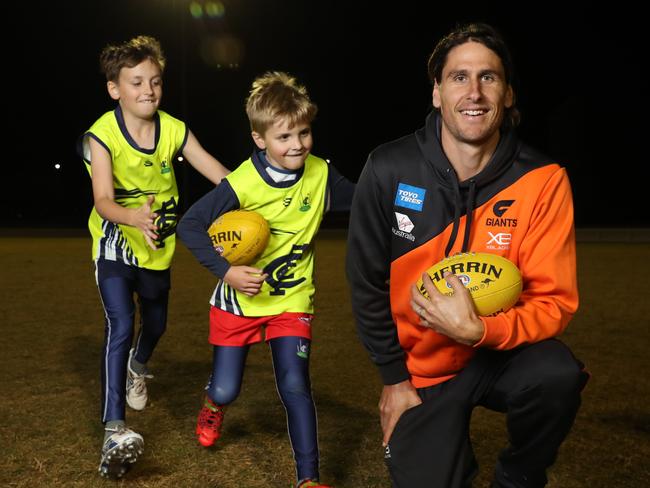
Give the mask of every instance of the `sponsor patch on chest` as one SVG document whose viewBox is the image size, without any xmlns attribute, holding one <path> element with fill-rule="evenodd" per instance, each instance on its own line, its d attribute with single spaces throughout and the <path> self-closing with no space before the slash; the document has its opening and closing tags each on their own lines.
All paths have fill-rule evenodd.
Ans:
<svg viewBox="0 0 650 488">
<path fill-rule="evenodd" d="M 406 232 L 411 232 L 415 226 L 407 215 L 397 212 L 395 212 L 396 219 L 399 229 Z"/>
<path fill-rule="evenodd" d="M 398 206 L 418 211 L 422 211 L 424 201 L 426 193 L 426 189 L 421 188 L 410 185 L 399 183 L 396 194 L 394 204 Z"/>
<path fill-rule="evenodd" d="M 399 231 L 393 227 L 391 229 L 394 235 L 403 238 L 410 240 L 411 242 L 415 241 L 415 236 L 410 232 L 416 227 L 407 215 L 395 211 L 395 216 L 397 224 Z"/>
</svg>

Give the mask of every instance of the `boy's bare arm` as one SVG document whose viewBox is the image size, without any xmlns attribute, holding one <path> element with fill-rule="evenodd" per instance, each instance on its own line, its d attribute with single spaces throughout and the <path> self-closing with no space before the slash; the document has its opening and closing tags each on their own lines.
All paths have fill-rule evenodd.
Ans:
<svg viewBox="0 0 650 488">
<path fill-rule="evenodd" d="M 130 225 L 139 229 L 143 234 L 148 245 L 155 250 L 156 246 L 154 242 L 157 238 L 155 222 L 157 214 L 151 211 L 151 207 L 154 201 L 154 196 L 150 196 L 145 204 L 136 209 L 125 208 L 114 201 L 114 194 L 112 164 L 110 155 L 104 147 L 92 138 L 89 138 L 91 157 L 93 195 L 95 208 L 101 217 L 114 223 Z"/>
<path fill-rule="evenodd" d="M 189 131 L 187 140 L 183 150 L 183 155 L 196 170 L 216 185 L 220 183 L 223 178 L 231 172 L 226 168 L 215 158 L 206 151 L 200 144 L 196 137 Z"/>
</svg>

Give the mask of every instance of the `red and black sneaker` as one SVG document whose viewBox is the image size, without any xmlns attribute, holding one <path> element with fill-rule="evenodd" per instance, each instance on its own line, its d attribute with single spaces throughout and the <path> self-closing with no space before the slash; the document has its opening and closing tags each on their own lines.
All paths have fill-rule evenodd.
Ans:
<svg viewBox="0 0 650 488">
<path fill-rule="evenodd" d="M 200 444 L 206 447 L 212 446 L 216 440 L 220 437 L 224 414 L 224 407 L 215 404 L 211 399 L 206 396 L 203 406 L 199 413 L 197 421 L 196 433 Z"/>
</svg>

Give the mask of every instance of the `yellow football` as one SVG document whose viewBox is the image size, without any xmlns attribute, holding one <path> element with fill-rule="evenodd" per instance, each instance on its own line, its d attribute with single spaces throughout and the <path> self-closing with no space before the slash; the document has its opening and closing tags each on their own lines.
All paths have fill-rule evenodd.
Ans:
<svg viewBox="0 0 650 488">
<path fill-rule="evenodd" d="M 233 210 L 218 217 L 209 227 L 208 232 L 216 251 L 232 265 L 247 265 L 253 263 L 264 250 L 269 242 L 270 230 L 267 222 L 258 212 L 246 210 Z"/>
<path fill-rule="evenodd" d="M 461 253 L 444 259 L 430 268 L 426 271 L 439 291 L 447 295 L 453 295 L 453 290 L 443 277 L 444 272 L 448 271 L 457 276 L 470 293 L 473 299 L 478 315 L 487 316 L 508 310 L 517 302 L 522 290 L 522 279 L 519 269 L 508 259 L 498 255 L 487 253 Z M 424 296 L 428 296 L 421 278 L 417 283 L 417 287 Z"/>
</svg>

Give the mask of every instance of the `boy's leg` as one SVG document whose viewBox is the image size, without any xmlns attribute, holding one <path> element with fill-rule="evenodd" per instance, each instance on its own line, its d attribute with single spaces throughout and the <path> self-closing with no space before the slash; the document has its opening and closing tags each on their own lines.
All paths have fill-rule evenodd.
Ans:
<svg viewBox="0 0 650 488">
<path fill-rule="evenodd" d="M 170 270 L 156 271 L 141 269 L 138 272 L 137 290 L 141 317 L 139 334 L 134 349 L 133 357 L 139 364 L 146 364 L 150 358 L 159 340 L 166 330 L 168 307 L 168 299 L 170 287 Z"/>
<path fill-rule="evenodd" d="M 234 401 L 240 392 L 246 358 L 249 350 L 249 346 L 213 346 L 213 370 L 206 388 L 207 395 L 202 408 L 199 413 L 197 421 L 196 433 L 200 444 L 206 447 L 211 446 L 220 437 L 224 413 L 224 407 Z"/>
<path fill-rule="evenodd" d="M 132 281 L 127 279 L 113 276 L 98 282 L 100 294 L 105 313 L 105 335 L 101 366 L 102 402 L 102 422 L 125 419 L 125 391 L 127 360 L 133 335 L 134 306 Z"/>
<path fill-rule="evenodd" d="M 318 468 L 319 464 L 316 411 L 312 397 L 309 373 L 309 356 L 310 340 L 302 337 L 278 337 L 268 341 L 271 349 L 277 388 L 286 411 L 288 428 L 296 463 L 297 475 L 298 480 L 310 479 L 317 480 L 319 476 Z"/>
<path fill-rule="evenodd" d="M 97 283 L 105 313 L 105 338 L 102 357 L 101 370 L 102 398 L 102 422 L 107 425 L 101 455 L 99 470 L 100 474 L 111 478 L 118 478 L 124 475 L 143 452 L 144 444 L 142 437 L 125 426 L 125 382 L 128 352 L 132 340 L 134 311 L 133 294 L 133 281 L 130 269 L 123 264 L 98 260 L 97 265 Z"/>
<path fill-rule="evenodd" d="M 583 366 L 563 343 L 555 338 L 507 352 L 486 352 L 483 356 L 500 355 L 509 359 L 504 364 L 494 363 L 500 370 L 492 386 L 485 393 L 480 403 L 488 408 L 507 413 L 507 426 L 511 445 L 500 454 L 495 474 L 494 488 L 543 487 L 547 482 L 546 469 L 554 463 L 559 448 L 572 426 L 581 401 L 580 395 L 589 375 L 584 371 Z"/>
<path fill-rule="evenodd" d="M 133 272 L 137 278 L 136 283 L 136 290 L 140 307 L 140 327 L 135 347 L 130 350 L 127 371 L 126 394 L 127 405 L 136 410 L 141 410 L 145 408 L 148 398 L 146 379 L 152 377 L 148 372 L 146 365 L 166 328 L 169 290 L 170 284 L 170 275 L 169 270 L 155 271 L 144 269 L 138 269 Z"/>
<path fill-rule="evenodd" d="M 216 404 L 220 406 L 224 406 L 233 402 L 239 394 L 243 378 L 243 373 L 247 356 L 249 350 L 249 346 L 213 346 L 213 366 L 212 373 L 206 388 L 206 392 L 209 398 Z"/>
</svg>

